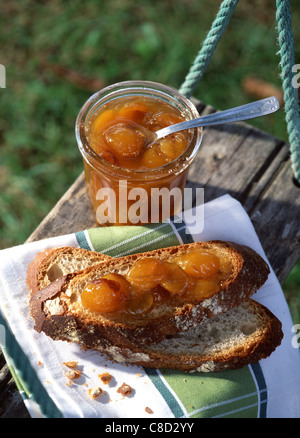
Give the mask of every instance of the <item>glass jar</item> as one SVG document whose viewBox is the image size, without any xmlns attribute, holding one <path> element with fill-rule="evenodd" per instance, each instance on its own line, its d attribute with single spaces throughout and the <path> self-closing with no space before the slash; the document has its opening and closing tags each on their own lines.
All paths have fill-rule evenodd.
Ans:
<svg viewBox="0 0 300 438">
<path fill-rule="evenodd" d="M 109 86 L 92 95 L 81 108 L 76 121 L 76 138 L 83 160 L 88 197 L 97 222 L 101 225 L 136 225 L 159 222 L 177 213 L 182 207 L 183 190 L 185 186 L 189 167 L 193 160 L 200 146 L 202 138 L 202 128 L 191 129 L 188 143 L 184 153 L 174 160 L 160 167 L 148 169 L 128 169 L 109 162 L 96 153 L 89 142 L 87 134 L 96 115 L 100 113 L 103 106 L 118 99 L 126 97 L 134 97 L 153 98 L 171 105 L 179 111 L 186 121 L 200 116 L 192 102 L 173 88 L 158 83 L 147 81 L 126 81 Z"/>
</svg>

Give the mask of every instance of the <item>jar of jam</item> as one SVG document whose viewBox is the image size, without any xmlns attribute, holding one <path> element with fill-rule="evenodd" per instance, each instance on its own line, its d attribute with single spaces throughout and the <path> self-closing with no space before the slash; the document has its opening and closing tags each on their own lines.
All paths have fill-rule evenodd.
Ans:
<svg viewBox="0 0 300 438">
<path fill-rule="evenodd" d="M 159 222 L 177 213 L 182 207 L 183 190 L 185 186 L 188 170 L 201 144 L 202 134 L 201 128 L 195 128 L 172 134 L 156 142 L 152 138 L 155 131 L 175 123 L 200 117 L 191 101 L 174 89 L 158 83 L 147 81 L 126 81 L 109 86 L 92 95 L 82 107 L 76 121 L 76 137 L 83 160 L 88 197 L 97 222 L 102 225 L 137 225 Z"/>
</svg>

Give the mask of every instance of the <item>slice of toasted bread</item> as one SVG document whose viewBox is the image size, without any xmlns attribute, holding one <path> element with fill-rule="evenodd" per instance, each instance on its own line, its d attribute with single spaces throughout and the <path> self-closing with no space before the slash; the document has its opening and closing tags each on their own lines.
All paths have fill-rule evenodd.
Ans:
<svg viewBox="0 0 300 438">
<path fill-rule="evenodd" d="M 106 260 L 110 260 L 110 257 L 100 253 L 76 247 L 66 247 L 47 249 L 39 253 L 29 265 L 27 272 L 26 284 L 31 294 L 35 293 L 60 277 L 70 273 L 79 271 Z"/>
<path fill-rule="evenodd" d="M 57 315 L 45 321 L 45 330 L 55 339 L 62 339 L 76 342 L 89 349 L 94 349 L 105 355 L 108 359 L 118 362 L 138 365 L 151 368 L 167 368 L 185 371 L 215 372 L 230 368 L 237 369 L 267 357 L 280 345 L 283 335 L 280 321 L 264 306 L 250 299 L 249 299 L 240 305 L 226 312 L 215 316 L 196 326 L 165 339 L 159 343 L 148 346 L 116 346 L 102 335 L 101 327 L 95 330 L 94 335 L 87 330 L 83 330 L 79 333 L 74 319 Z M 63 317 L 63 325 L 60 324 Z"/>
<path fill-rule="evenodd" d="M 266 262 L 254 251 L 248 247 L 232 243 L 220 241 L 209 241 L 176 246 L 109 260 L 90 267 L 78 273 L 67 274 L 40 291 L 36 292 L 31 299 L 31 312 L 35 322 L 35 329 L 57 339 L 66 339 L 73 340 L 94 338 L 95 343 L 102 343 L 106 340 L 114 345 L 127 346 L 145 345 L 159 342 L 167 336 L 188 330 L 205 320 L 239 305 L 259 289 L 267 279 L 269 272 L 269 268 Z M 113 273 L 126 274 L 135 261 L 147 257 L 152 257 L 167 261 L 173 261 L 181 255 L 197 249 L 213 250 L 219 257 L 227 260 L 231 265 L 230 273 L 218 291 L 210 297 L 201 301 L 185 301 L 177 297 L 173 297 L 161 304 L 154 304 L 150 310 L 144 314 L 136 316 L 123 312 L 102 314 L 85 309 L 81 303 L 81 294 L 87 284 L 100 278 L 107 273 Z"/>
<path fill-rule="evenodd" d="M 188 371 L 199 371 L 203 372 L 212 371 L 217 372 L 227 368 L 234 369 L 240 368 L 251 363 L 255 363 L 264 358 L 268 357 L 280 344 L 283 337 L 282 324 L 272 312 L 261 304 L 249 299 L 239 306 L 231 309 L 227 312 L 217 315 L 205 322 L 191 329 L 187 332 L 182 332 L 171 338 L 166 339 L 156 345 L 144 348 L 143 352 L 149 358 L 135 359 L 134 363 L 153 368 L 170 368 Z M 114 360 L 120 360 L 120 354 L 114 346 L 109 353 Z M 124 351 L 124 359 L 128 360 Z"/>
</svg>

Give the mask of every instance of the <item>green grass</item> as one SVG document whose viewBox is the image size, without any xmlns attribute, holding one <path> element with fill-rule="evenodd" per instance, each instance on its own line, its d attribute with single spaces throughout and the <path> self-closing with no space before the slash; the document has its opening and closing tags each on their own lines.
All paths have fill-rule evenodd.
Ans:
<svg viewBox="0 0 300 438">
<path fill-rule="evenodd" d="M 88 76 L 104 80 L 106 84 L 133 79 L 151 80 L 179 87 L 183 81 L 218 10 L 220 0 L 145 0 L 138 2 L 131 0 L 94 0 L 65 2 L 58 0 L 38 2 L 31 0 L 12 0 L 0 4 L 0 24 L 1 62 L 6 68 L 6 89 L 0 89 L 0 191 L 0 249 L 22 243 L 45 216 L 82 170 L 82 161 L 75 142 L 74 130 L 75 118 L 81 106 L 94 90 L 80 88 L 70 80 L 63 79 L 45 66 L 45 61 L 59 65 Z M 254 98 L 243 91 L 242 82 L 245 77 L 253 74 L 275 85 L 280 87 L 278 49 L 274 2 L 270 0 L 254 0 L 250 2 L 240 2 L 204 76 L 194 92 L 196 98 L 221 109 L 247 102 Z M 273 116 L 253 121 L 256 126 L 287 141 L 284 113 L 280 111 Z M 299 302 L 300 276 L 298 266 L 285 285 L 288 296 L 299 322 Z M 300 58 L 300 27 L 294 25 L 296 60 Z M 298 23 L 300 18 L 300 5 L 293 2 L 293 23 Z"/>
</svg>

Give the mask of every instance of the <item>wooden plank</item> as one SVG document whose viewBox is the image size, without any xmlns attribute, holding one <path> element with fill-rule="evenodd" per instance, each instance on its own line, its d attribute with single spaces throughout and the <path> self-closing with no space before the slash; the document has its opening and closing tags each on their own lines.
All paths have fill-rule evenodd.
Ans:
<svg viewBox="0 0 300 438">
<path fill-rule="evenodd" d="M 267 255 L 280 283 L 282 284 L 291 271 L 300 256 L 300 190 L 299 185 L 294 183 L 290 160 L 288 159 L 281 164 L 281 166 L 275 178 L 266 187 L 258 201 L 249 212 L 252 221 L 259 237 L 262 242 Z"/>
<path fill-rule="evenodd" d="M 91 211 L 86 191 L 84 173 L 82 172 L 69 189 L 62 197 L 40 224 L 29 237 L 26 242 L 34 241 L 42 239 L 79 231 L 88 228 L 92 228 L 97 226 Z"/>
<path fill-rule="evenodd" d="M 30 417 L 30 416 L 24 404 L 22 397 L 18 391 L 7 364 L 6 364 L 4 356 L 1 350 L 0 353 L 0 418 L 26 418 Z"/>
<path fill-rule="evenodd" d="M 286 147 L 283 142 L 261 131 L 243 123 L 235 123 L 237 124 L 223 125 L 209 128 L 204 130 L 203 139 L 203 143 L 189 171 L 189 180 L 205 188 L 205 198 L 207 201 L 227 193 L 231 195 L 242 202 L 246 202 L 250 190 L 254 182 L 260 180 L 282 148 Z"/>
<path fill-rule="evenodd" d="M 29 413 L 25 406 L 22 398 L 18 390 L 12 377 L 11 377 L 6 384 L 1 390 L 0 395 L 0 418 L 30 418 Z"/>
<path fill-rule="evenodd" d="M 259 176 L 259 178 L 254 179 L 247 196 L 247 198 L 244 203 L 244 206 L 247 212 L 250 214 L 252 210 L 259 201 L 263 195 L 267 187 L 272 184 L 272 182 L 276 176 L 282 166 L 282 163 L 289 159 L 289 149 L 288 145 L 284 145 L 273 158 L 273 159 L 269 161 L 268 166 L 265 170 L 263 174 Z"/>
</svg>

